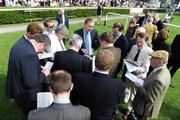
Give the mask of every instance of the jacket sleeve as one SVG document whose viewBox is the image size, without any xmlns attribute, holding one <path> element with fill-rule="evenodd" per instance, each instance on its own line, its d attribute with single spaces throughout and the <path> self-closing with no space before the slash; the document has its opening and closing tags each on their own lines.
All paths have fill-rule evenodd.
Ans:
<svg viewBox="0 0 180 120">
<path fill-rule="evenodd" d="M 42 82 L 44 82 L 46 78 L 45 74 L 40 71 L 42 70 L 40 64 L 39 65 L 39 60 L 37 56 L 35 56 L 32 54 L 33 55 L 26 56 L 20 59 L 23 59 L 19 62 L 22 62 L 20 63 L 21 71 L 23 81 L 22 85 L 23 84 L 28 88 L 30 89 L 40 84 L 42 84 Z"/>
<path fill-rule="evenodd" d="M 150 116 L 152 112 L 154 105 L 155 100 L 161 95 L 165 88 L 165 87 L 160 81 L 156 80 L 154 80 L 154 81 L 148 91 L 146 91 L 146 100 L 144 112 L 144 116 Z"/>
</svg>

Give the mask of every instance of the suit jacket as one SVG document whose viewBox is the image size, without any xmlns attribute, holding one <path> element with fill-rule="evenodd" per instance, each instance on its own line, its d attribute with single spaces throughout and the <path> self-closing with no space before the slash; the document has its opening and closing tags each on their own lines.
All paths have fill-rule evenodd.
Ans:
<svg viewBox="0 0 180 120">
<path fill-rule="evenodd" d="M 164 24 L 163 21 L 159 20 L 156 24 L 158 32 L 159 31 L 160 31 L 164 28 Z"/>
<path fill-rule="evenodd" d="M 180 44 L 180 34 L 178 34 L 174 39 L 171 45 L 171 50 L 172 54 L 171 61 L 174 63 L 172 64 L 176 64 L 180 65 L 180 54 L 179 56 L 180 50 L 180 46 L 179 48 Z"/>
<path fill-rule="evenodd" d="M 121 49 L 121 53 L 122 59 L 121 57 L 119 69 L 121 70 L 123 65 L 123 60 L 124 58 L 127 54 L 128 48 L 128 44 L 129 44 L 127 39 L 122 33 L 122 35 L 118 37 L 114 44 L 114 46 L 120 48 Z"/>
<path fill-rule="evenodd" d="M 37 54 L 33 46 L 30 41 L 23 37 L 18 41 L 17 41 L 13 47 L 12 47 L 9 58 L 8 72 L 7 74 L 6 93 L 7 97 L 10 98 L 15 99 L 17 105 L 21 107 L 22 108 L 29 106 L 29 105 L 32 106 L 31 102 L 36 103 L 37 97 L 37 92 L 43 91 L 42 86 L 42 84 L 45 80 L 45 74 L 41 72 L 41 67 L 39 63 L 39 59 Z"/>
<path fill-rule="evenodd" d="M 77 52 L 71 49 L 66 50 L 68 51 L 59 51 L 55 53 L 54 62 L 54 64 L 51 70 L 51 72 L 55 71 L 56 70 L 63 70 L 61 69 L 68 71 L 73 77 L 74 75 L 75 74 L 81 72 L 89 72 L 91 69 L 91 61 L 86 57 L 81 55 Z"/>
<path fill-rule="evenodd" d="M 121 50 L 118 48 L 114 48 L 116 47 L 112 46 L 110 47 L 104 48 L 112 52 L 114 56 L 114 59 L 112 68 L 111 68 L 109 73 L 114 79 L 116 77 L 116 73 L 119 72 L 117 68 L 119 66 L 121 58 Z"/>
<path fill-rule="evenodd" d="M 124 85 L 122 81 L 111 78 L 110 76 L 106 74 L 103 74 L 96 72 L 90 74 L 82 73 L 77 74 L 74 84 L 74 89 L 73 89 L 71 98 L 72 102 L 77 103 L 75 104 L 80 103 L 80 104 L 89 108 L 91 112 L 91 120 L 111 120 L 113 116 L 113 112 L 115 112 L 115 108 L 117 104 L 123 101 L 124 97 Z"/>
<path fill-rule="evenodd" d="M 34 110 L 29 113 L 28 120 L 90 120 L 90 112 L 88 108 L 81 106 L 73 106 L 71 103 L 67 104 L 61 104 L 53 103 L 52 105 L 46 108 L 42 108 L 35 110 Z"/>
<path fill-rule="evenodd" d="M 139 23 L 139 27 L 143 27 L 143 25 L 144 27 L 143 22 L 146 17 L 145 16 L 141 16 L 137 22 L 138 25 Z"/>
<path fill-rule="evenodd" d="M 164 50 L 168 52 L 169 54 L 169 59 L 171 56 L 171 48 L 169 44 L 162 40 L 155 40 L 153 41 L 152 42 L 153 49 L 154 51 L 159 50 Z"/>
<path fill-rule="evenodd" d="M 100 38 L 97 32 L 98 31 L 94 29 L 90 32 L 91 36 L 92 47 L 94 50 L 98 49 L 98 48 L 100 44 Z M 82 37 L 83 41 L 82 48 L 85 48 L 84 37 L 84 35 L 83 28 L 82 28 L 78 30 L 73 33 L 80 35 Z"/>
<path fill-rule="evenodd" d="M 163 67 L 155 72 L 150 74 L 145 81 L 143 87 L 139 87 L 137 90 L 137 93 L 133 101 L 133 105 L 137 104 L 137 106 L 135 108 L 135 113 L 142 115 L 153 118 L 157 118 L 163 101 L 165 95 L 168 89 L 170 82 L 171 79 L 170 74 L 167 68 L 168 67 Z"/>
<path fill-rule="evenodd" d="M 59 15 L 59 13 L 56 17 L 56 21 L 58 22 L 57 27 L 59 24 L 63 24 L 63 22 L 62 15 Z M 65 19 L 65 25 L 69 30 L 69 19 L 67 15 L 64 15 Z"/>
</svg>

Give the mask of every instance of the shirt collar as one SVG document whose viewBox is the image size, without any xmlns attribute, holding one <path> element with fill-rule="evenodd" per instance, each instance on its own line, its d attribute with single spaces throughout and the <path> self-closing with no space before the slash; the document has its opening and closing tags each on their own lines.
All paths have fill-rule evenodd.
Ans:
<svg viewBox="0 0 180 120">
<path fill-rule="evenodd" d="M 56 99 L 52 102 L 59 104 L 66 104 L 70 103 L 70 100 L 68 99 Z"/>
<path fill-rule="evenodd" d="M 37 54 L 38 50 L 37 47 L 34 45 L 35 44 L 31 42 L 31 43 L 33 46 Z"/>
<path fill-rule="evenodd" d="M 98 70 L 96 67 L 94 71 L 98 73 L 105 74 L 110 74 L 106 71 L 104 71 Z"/>
<path fill-rule="evenodd" d="M 161 69 L 165 67 L 167 65 L 163 65 L 163 66 L 156 68 L 155 67 L 153 71 L 154 73 Z"/>
<path fill-rule="evenodd" d="M 105 48 L 113 47 L 115 45 L 111 44 L 108 44 Z"/>
</svg>

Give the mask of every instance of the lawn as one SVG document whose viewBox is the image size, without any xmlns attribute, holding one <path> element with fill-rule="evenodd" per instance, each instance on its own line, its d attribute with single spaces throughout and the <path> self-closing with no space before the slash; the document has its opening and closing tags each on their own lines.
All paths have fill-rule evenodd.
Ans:
<svg viewBox="0 0 180 120">
<path fill-rule="evenodd" d="M 21 120 L 25 119 L 21 112 L 21 111 L 15 104 L 13 100 L 10 100 L 5 97 L 5 85 L 6 77 L 8 62 L 9 52 L 12 46 L 25 32 L 26 31 L 18 31 L 20 32 L 8 33 L 4 34 L 0 34 L 0 59 L 1 57 L 0 64 L 0 120 Z M 173 78 L 173 81 L 175 85 L 175 88 L 169 88 L 168 92 L 166 96 L 160 112 L 158 120 L 179 120 L 180 118 L 180 81 L 177 79 L 180 79 L 180 69 L 175 75 Z M 114 20 L 109 22 L 108 22 L 106 26 L 103 26 L 103 22 L 102 21 L 102 25 L 100 26 L 95 25 L 95 27 L 99 32 L 100 34 L 105 31 L 112 31 L 112 27 L 113 23 L 118 22 L 123 23 L 124 25 L 125 21 L 123 20 Z M 169 26 L 170 36 L 168 40 L 168 43 L 171 43 L 173 39 L 176 34 L 179 34 L 179 29 L 170 27 Z M 71 34 L 77 29 L 81 28 L 84 25 L 82 24 L 79 24 L 75 25 L 71 25 L 70 28 L 71 30 L 69 34 Z M 179 24 L 180 18 L 180 16 L 174 16 L 175 19 L 174 19 L 173 23 L 175 24 Z M 122 108 L 122 106 L 121 104 L 120 108 Z M 125 105 L 123 105 L 123 106 L 127 106 Z"/>
</svg>

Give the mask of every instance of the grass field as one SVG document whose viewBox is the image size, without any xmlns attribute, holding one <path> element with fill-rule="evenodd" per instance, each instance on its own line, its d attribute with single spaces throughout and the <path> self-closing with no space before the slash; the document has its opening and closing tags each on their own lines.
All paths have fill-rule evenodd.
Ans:
<svg viewBox="0 0 180 120">
<path fill-rule="evenodd" d="M 6 98 L 5 93 L 5 85 L 6 77 L 8 62 L 9 52 L 12 46 L 25 32 L 26 31 L 18 31 L 20 32 L 8 33 L 4 34 L 0 34 L 0 59 L 1 57 L 0 64 L 0 120 L 21 120 L 25 119 L 21 112 L 21 111 L 15 104 L 13 100 L 10 100 Z M 173 81 L 175 85 L 175 88 L 169 88 L 168 92 L 166 96 L 160 112 L 158 120 L 179 120 L 180 118 L 180 80 L 179 82 L 180 76 L 180 69 L 175 75 L 173 78 Z M 114 20 L 109 22 L 108 22 L 106 26 L 100 25 L 102 26 L 99 26 L 95 25 L 95 27 L 99 32 L 100 33 L 107 31 L 112 31 L 112 24 L 116 22 L 125 23 L 125 21 L 123 20 Z M 176 34 L 179 34 L 180 29 L 169 27 L 170 35 L 169 40 L 168 38 L 168 43 L 171 43 Z M 70 34 L 72 34 L 74 30 L 78 29 L 84 25 L 82 24 L 79 24 L 75 25 L 71 25 L 70 28 L 71 29 Z M 174 16 L 175 18 L 173 22 L 175 24 L 180 25 L 180 16 Z M 127 105 L 122 105 L 119 107 L 125 106 Z"/>
</svg>

